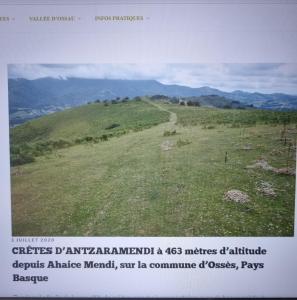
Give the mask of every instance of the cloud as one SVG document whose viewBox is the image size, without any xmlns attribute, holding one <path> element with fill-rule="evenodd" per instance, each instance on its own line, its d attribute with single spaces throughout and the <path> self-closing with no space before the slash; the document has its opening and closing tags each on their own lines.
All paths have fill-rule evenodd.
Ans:
<svg viewBox="0 0 297 300">
<path fill-rule="evenodd" d="M 275 64 L 269 63 L 260 63 L 256 64 L 253 63 L 249 64 L 224 64 L 226 72 L 227 73 L 233 76 L 237 75 L 238 76 L 261 76 L 266 75 L 277 72 L 278 70 L 283 64 L 279 64 L 273 63 Z"/>
<path fill-rule="evenodd" d="M 165 84 L 175 84 L 195 87 L 208 86 L 226 91 L 241 90 L 262 92 L 266 93 L 281 92 L 297 95 L 297 64 L 269 63 L 247 63 L 243 64 L 19 64 L 9 65 L 8 72 L 9 78 L 25 78 L 31 80 L 46 77 L 61 78 L 66 79 L 70 77 L 89 78 L 122 79 L 132 79 L 136 80 L 153 79 Z"/>
</svg>

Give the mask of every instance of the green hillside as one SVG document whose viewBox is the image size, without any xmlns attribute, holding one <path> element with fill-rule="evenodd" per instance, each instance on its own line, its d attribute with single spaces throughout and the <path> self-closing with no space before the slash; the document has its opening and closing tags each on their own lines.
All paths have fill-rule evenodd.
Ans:
<svg viewBox="0 0 297 300">
<path fill-rule="evenodd" d="M 48 115 L 25 123 L 12 129 L 10 136 L 11 140 L 12 164 L 17 165 L 33 161 L 37 157 L 52 152 L 52 150 L 71 146 L 77 144 L 88 142 L 99 142 L 115 136 L 119 136 L 128 132 L 142 130 L 158 124 L 167 121 L 169 117 L 169 113 L 162 111 L 151 105 L 143 101 L 130 100 L 132 101 L 113 104 L 94 103 Z"/>
<path fill-rule="evenodd" d="M 14 145 L 34 144 L 51 140 L 67 139 L 72 142 L 71 147 L 55 148 L 50 152 L 36 156 L 34 162 L 12 167 L 12 201 L 13 235 L 40 236 L 293 236 L 294 230 L 295 180 L 294 175 L 297 131 L 296 112 L 289 113 L 188 107 L 147 100 L 111 105 L 106 107 L 102 104 L 92 104 L 47 116 L 15 128 L 11 132 Z M 249 200 L 243 203 L 226 200 L 226 194 L 233 190 L 239 190 L 248 195 Z M 105 141 L 94 139 L 110 132 L 116 133 Z M 94 137 L 89 142 L 75 143 L 75 139 L 81 139 L 86 136 Z M 125 129 L 125 134 L 115 134 Z"/>
<path fill-rule="evenodd" d="M 235 127 L 243 127 L 256 125 L 263 124 L 277 125 L 290 124 L 297 124 L 297 112 L 284 112 L 267 110 L 247 109 L 244 110 L 240 109 L 219 109 L 203 107 L 198 108 L 194 107 L 172 106 L 171 104 L 171 110 L 178 114 L 178 123 L 184 126 L 209 125 L 213 125 L 217 126 L 224 125 Z"/>
<path fill-rule="evenodd" d="M 28 122 L 23 125 L 15 127 L 12 131 L 12 135 L 13 143 L 19 144 L 25 142 L 33 142 L 51 139 L 52 140 L 65 139 L 72 140 L 86 136 L 98 136 L 107 133 L 124 130 L 136 130 L 150 127 L 168 120 L 168 113 L 163 112 L 143 101 L 131 101 L 114 104 L 105 105 L 102 103 L 93 103 L 75 108 L 69 109 L 42 117 Z M 118 126 L 113 129 L 107 128 L 116 122 Z"/>
</svg>

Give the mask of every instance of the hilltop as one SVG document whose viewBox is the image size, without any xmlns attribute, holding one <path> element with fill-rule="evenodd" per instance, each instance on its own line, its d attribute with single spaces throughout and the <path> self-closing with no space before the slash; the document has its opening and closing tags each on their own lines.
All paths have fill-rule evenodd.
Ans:
<svg viewBox="0 0 297 300">
<path fill-rule="evenodd" d="M 27 162 L 33 161 L 34 157 L 49 153 L 55 149 L 68 147 L 77 144 L 89 142 L 99 142 L 117 136 L 129 133 L 131 131 L 138 131 L 168 121 L 169 117 L 168 113 L 160 110 L 144 101 L 138 100 L 130 100 L 132 101 L 113 104 L 101 103 L 92 103 L 51 114 L 30 121 L 11 129 L 10 133 L 12 160 L 12 164 L 21 164 Z"/>
</svg>

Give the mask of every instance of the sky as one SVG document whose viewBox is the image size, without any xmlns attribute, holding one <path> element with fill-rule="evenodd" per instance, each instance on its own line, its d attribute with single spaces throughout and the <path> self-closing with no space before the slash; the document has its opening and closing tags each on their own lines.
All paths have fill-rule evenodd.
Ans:
<svg viewBox="0 0 297 300">
<path fill-rule="evenodd" d="M 278 92 L 297 95 L 297 64 L 275 63 L 234 63 L 230 64 L 127 64 L 13 64 L 8 66 L 8 78 L 23 78 L 31 80 L 46 77 L 66 79 L 70 77 L 87 78 L 126 79 L 151 79 L 156 80 L 164 84 L 175 84 L 193 87 L 198 87 L 207 86 L 230 92 L 235 90 L 239 90 L 251 92 L 272 93 Z"/>
</svg>

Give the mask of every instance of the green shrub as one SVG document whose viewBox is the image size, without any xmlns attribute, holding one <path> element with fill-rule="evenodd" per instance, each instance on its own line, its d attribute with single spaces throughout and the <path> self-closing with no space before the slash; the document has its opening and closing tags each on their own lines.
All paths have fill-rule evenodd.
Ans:
<svg viewBox="0 0 297 300">
<path fill-rule="evenodd" d="M 177 134 L 176 130 L 171 130 L 173 131 L 167 130 L 165 132 L 164 130 L 163 136 L 172 136 Z"/>
<path fill-rule="evenodd" d="M 107 130 L 109 130 L 120 126 L 120 124 L 114 123 L 110 125 L 105 128 Z"/>
<path fill-rule="evenodd" d="M 201 128 L 206 129 L 214 129 L 217 128 L 213 125 L 205 125 Z"/>
<path fill-rule="evenodd" d="M 22 165 L 27 163 L 31 163 L 35 161 L 35 159 L 31 154 L 27 153 L 22 153 L 18 154 L 12 154 L 11 157 L 11 165 L 13 166 Z"/>
<path fill-rule="evenodd" d="M 103 136 L 102 134 L 100 138 L 101 140 L 102 141 L 107 141 L 108 139 L 108 135 L 107 134 L 103 134 Z"/>
<path fill-rule="evenodd" d="M 177 143 L 176 143 L 178 147 L 181 147 L 187 145 L 192 143 L 188 140 L 186 140 L 178 139 Z"/>
</svg>

